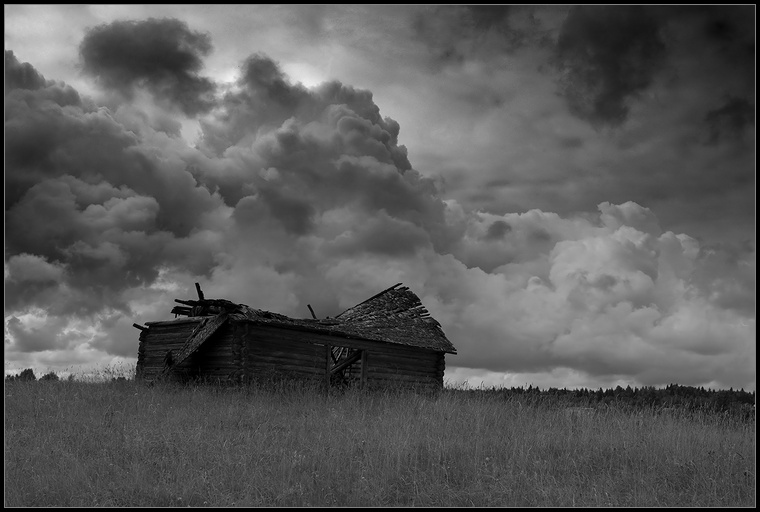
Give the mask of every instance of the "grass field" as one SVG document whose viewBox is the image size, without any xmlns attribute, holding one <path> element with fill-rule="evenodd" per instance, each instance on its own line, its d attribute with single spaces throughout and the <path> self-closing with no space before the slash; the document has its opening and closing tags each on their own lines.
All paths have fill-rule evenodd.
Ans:
<svg viewBox="0 0 760 512">
<path fill-rule="evenodd" d="M 5 382 L 5 506 L 593 506 L 756 506 L 755 424 L 734 422 L 705 414 L 687 418 L 649 414 L 633 415 L 612 409 L 594 416 L 568 415 L 560 404 L 523 402 L 494 395 L 446 390 L 436 395 L 350 391 L 342 393 L 305 389 L 160 385 L 150 387 L 133 381 L 98 383 L 62 382 Z"/>
</svg>

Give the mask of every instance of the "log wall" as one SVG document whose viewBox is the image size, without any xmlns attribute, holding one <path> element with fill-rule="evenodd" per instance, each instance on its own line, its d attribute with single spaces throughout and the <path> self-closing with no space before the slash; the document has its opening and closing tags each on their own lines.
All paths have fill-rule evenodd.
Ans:
<svg viewBox="0 0 760 512">
<path fill-rule="evenodd" d="M 445 366 L 444 353 L 400 345 L 295 330 L 230 320 L 185 361 L 176 367 L 176 373 L 190 377 L 198 376 L 226 381 L 237 381 L 247 379 L 267 379 L 280 377 L 325 380 L 330 363 L 329 347 L 346 347 L 365 350 L 364 356 L 355 363 L 357 374 L 362 376 L 363 384 L 371 388 L 400 386 L 435 389 L 442 389 Z M 163 372 L 165 353 L 170 350 L 177 355 L 200 322 L 201 318 L 189 318 L 172 321 L 149 323 L 148 329 L 141 331 L 138 351 L 137 376 L 151 380 Z M 361 371 L 361 365 L 366 365 L 366 371 Z"/>
<path fill-rule="evenodd" d="M 150 380 L 156 377 L 162 372 L 164 365 L 164 358 L 167 350 L 171 350 L 175 354 L 179 352 L 187 339 L 202 319 L 181 319 L 176 321 L 150 323 L 146 324 L 149 329 L 141 331 L 136 372 L 137 377 Z M 190 361 L 183 363 L 180 367 L 186 366 Z"/>
<path fill-rule="evenodd" d="M 187 377 L 201 376 L 211 379 L 227 380 L 239 378 L 242 366 L 242 346 L 235 343 L 234 332 L 237 327 L 229 322 L 223 326 L 193 354 L 175 368 L 175 373 Z M 141 332 L 138 351 L 137 376 L 150 380 L 159 376 L 163 371 L 165 354 L 169 349 L 176 356 L 180 351 L 188 338 L 200 322 L 201 318 L 190 318 L 174 321 L 148 324 L 148 329 Z"/>
<path fill-rule="evenodd" d="M 268 328 L 262 329 L 255 325 L 248 323 L 242 323 L 237 326 L 236 334 L 240 339 L 241 343 L 245 345 L 244 372 L 247 379 L 265 379 L 281 377 L 288 377 L 321 380 L 325 378 L 327 349 L 324 345 L 306 342 L 303 336 L 295 337 L 284 335 L 288 330 Z"/>
<path fill-rule="evenodd" d="M 367 356 L 356 364 L 360 375 L 362 361 L 367 365 L 365 383 L 370 387 L 386 387 L 390 386 L 442 388 L 445 366 L 444 353 L 400 345 L 341 337 L 261 325 L 249 324 L 245 332 L 245 337 L 248 353 L 246 372 L 251 372 L 251 376 L 269 371 L 295 372 L 297 375 L 323 379 L 326 369 L 326 347 L 342 346 L 365 350 Z"/>
</svg>

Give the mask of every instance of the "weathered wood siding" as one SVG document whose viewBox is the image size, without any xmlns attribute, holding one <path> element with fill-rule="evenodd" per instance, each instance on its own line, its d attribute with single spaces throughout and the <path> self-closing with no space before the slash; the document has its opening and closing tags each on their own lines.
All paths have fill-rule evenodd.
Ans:
<svg viewBox="0 0 760 512">
<path fill-rule="evenodd" d="M 400 345 L 341 337 L 303 331 L 250 324 L 245 333 L 248 354 L 246 370 L 256 374 L 275 371 L 284 372 L 291 371 L 301 376 L 324 377 L 326 369 L 325 356 L 326 346 L 341 346 L 365 350 L 367 363 L 366 384 L 371 387 L 385 387 L 391 385 L 439 388 L 443 387 L 443 376 L 445 368 L 444 353 Z M 361 363 L 357 361 L 357 367 L 361 368 Z"/>
<path fill-rule="evenodd" d="M 148 329 L 141 331 L 136 372 L 138 377 L 150 380 L 158 376 L 163 370 L 165 353 L 170 349 L 174 354 L 179 352 L 187 339 L 201 320 L 200 318 L 188 318 L 171 321 L 147 323 Z M 184 367 L 191 362 L 187 361 L 179 367 Z"/>
<path fill-rule="evenodd" d="M 246 377 L 254 379 L 260 378 L 285 377 L 303 378 L 320 380 L 325 378 L 327 349 L 324 345 L 308 342 L 303 335 L 294 337 L 288 335 L 289 331 L 284 329 L 264 328 L 248 323 L 240 323 L 237 328 L 236 334 L 245 343 L 245 371 Z"/>
<path fill-rule="evenodd" d="M 372 387 L 384 387 L 394 385 L 417 387 L 441 388 L 443 384 L 443 375 L 445 366 L 443 353 L 409 347 L 381 346 L 374 350 L 370 350 L 368 356 L 368 368 L 367 383 Z"/>
<path fill-rule="evenodd" d="M 235 335 L 238 325 L 228 322 L 223 325 L 193 354 L 189 358 L 190 375 L 195 376 L 201 376 L 207 379 L 225 381 L 239 381 L 243 373 L 244 363 L 241 343 L 238 343 Z"/>
<path fill-rule="evenodd" d="M 244 321 L 229 320 L 188 359 L 176 367 L 177 373 L 227 381 L 236 381 L 246 379 L 265 379 L 280 377 L 325 380 L 330 365 L 328 347 L 347 347 L 366 351 L 363 358 L 355 363 L 355 374 L 364 376 L 364 384 L 371 388 L 395 386 L 437 389 L 442 387 L 445 367 L 444 353 L 401 345 L 275 327 Z M 137 373 L 140 378 L 152 379 L 161 374 L 164 366 L 164 358 L 168 350 L 178 353 L 201 320 L 200 318 L 186 318 L 172 321 L 149 323 L 147 329 L 141 332 L 138 352 Z M 366 364 L 366 371 L 362 372 L 361 364 Z"/>
<path fill-rule="evenodd" d="M 175 368 L 175 372 L 187 376 L 202 376 L 213 379 L 227 380 L 239 378 L 242 362 L 241 346 L 235 343 L 234 331 L 236 327 L 228 322 L 224 325 L 192 355 Z M 163 370 L 165 353 L 170 349 L 176 356 L 183 347 L 186 341 L 200 322 L 202 318 L 188 318 L 174 321 L 151 323 L 148 329 L 141 332 L 138 352 L 137 373 L 139 377 L 150 380 L 160 375 Z"/>
</svg>

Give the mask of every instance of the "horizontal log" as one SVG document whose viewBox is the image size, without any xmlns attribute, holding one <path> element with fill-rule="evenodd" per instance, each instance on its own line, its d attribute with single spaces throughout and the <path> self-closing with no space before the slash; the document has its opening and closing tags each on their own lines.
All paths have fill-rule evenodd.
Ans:
<svg viewBox="0 0 760 512">
<path fill-rule="evenodd" d="M 370 375 L 404 375 L 415 376 L 423 378 L 433 378 L 437 375 L 436 372 L 412 369 L 400 369 L 373 365 L 371 361 L 370 362 L 367 370 Z"/>
<path fill-rule="evenodd" d="M 401 370 L 389 368 L 382 368 L 374 367 L 370 364 L 368 371 L 368 375 L 373 376 L 389 376 L 394 377 L 398 375 L 403 375 L 416 378 L 437 378 L 438 374 L 431 372 L 423 372 L 407 370 Z"/>
<path fill-rule="evenodd" d="M 388 365 L 386 364 L 396 364 L 404 366 L 422 366 L 432 368 L 438 368 L 438 361 L 435 360 L 428 357 L 410 357 L 387 354 L 376 354 L 369 351 L 380 364 Z"/>
<path fill-rule="evenodd" d="M 148 326 L 152 329 L 173 328 L 172 327 L 186 323 L 197 323 L 203 320 L 206 317 L 192 317 L 188 318 L 181 318 L 170 320 L 162 321 L 144 322 L 144 324 Z"/>
<path fill-rule="evenodd" d="M 188 300 L 174 299 L 174 301 L 180 304 L 182 304 L 186 306 L 190 306 L 190 308 L 197 306 L 202 303 L 198 302 L 200 301 L 192 300 Z"/>
<path fill-rule="evenodd" d="M 322 346 L 305 343 L 298 343 L 290 341 L 285 342 L 260 338 L 258 339 L 247 340 L 247 344 L 250 351 L 273 352 L 298 353 L 308 355 L 320 356 L 324 354 L 324 349 Z"/>
<path fill-rule="evenodd" d="M 392 352 L 386 351 L 378 352 L 370 351 L 382 360 L 397 360 L 403 362 L 423 362 L 428 365 L 433 366 L 439 364 L 438 354 L 421 351 L 413 352 Z"/>
<path fill-rule="evenodd" d="M 170 313 L 175 315 L 179 315 L 192 316 L 193 309 L 189 307 L 180 306 L 176 306 L 174 307 L 173 307 Z"/>
<path fill-rule="evenodd" d="M 184 344 L 187 339 L 187 336 L 165 335 L 167 336 L 150 336 L 145 340 L 147 348 L 157 350 L 164 346 L 178 344 Z"/>
<path fill-rule="evenodd" d="M 148 334 L 146 339 L 150 341 L 156 340 L 159 341 L 163 341 L 177 339 L 181 339 L 186 342 L 196 329 L 188 329 L 172 331 L 155 331 L 151 329 Z M 233 335 L 222 327 L 217 332 L 213 334 L 213 343 L 220 341 L 224 341 L 230 343 L 234 340 Z"/>
<path fill-rule="evenodd" d="M 324 376 L 325 372 L 325 367 L 314 367 L 297 365 L 283 364 L 274 365 L 268 364 L 263 365 L 253 363 L 255 364 L 248 364 L 244 367 L 247 371 L 251 371 L 255 373 L 264 371 L 283 372 L 288 372 L 305 373 Z"/>
<path fill-rule="evenodd" d="M 324 354 L 301 354 L 290 352 L 282 352 L 278 350 L 248 350 L 248 358 L 252 361 L 298 361 L 303 362 L 316 361 L 316 364 L 324 365 Z"/>
<path fill-rule="evenodd" d="M 314 344 L 338 346 L 343 346 L 351 348 L 366 349 L 373 351 L 393 353 L 396 352 L 402 353 L 406 351 L 410 353 L 415 353 L 415 351 L 425 351 L 434 353 L 439 351 L 417 348 L 404 345 L 378 341 L 369 340 L 362 338 L 348 338 L 338 335 L 326 334 L 300 329 L 281 328 L 253 323 L 250 334 L 256 336 L 267 336 L 273 339 L 280 339 L 297 341 Z"/>
<path fill-rule="evenodd" d="M 214 361 L 233 360 L 238 356 L 232 351 L 228 349 L 210 353 L 197 353 L 192 355 L 189 359 L 196 362 L 205 361 Z M 166 350 L 160 351 L 152 351 L 145 353 L 144 358 L 145 361 L 150 361 L 154 360 L 159 361 L 163 361 L 166 354 Z"/>
<path fill-rule="evenodd" d="M 411 375 L 430 376 L 434 376 L 438 374 L 438 372 L 432 369 L 403 367 L 394 366 L 384 366 L 378 365 L 374 362 L 371 362 L 368 367 L 368 371 L 376 373 L 402 373 Z"/>
<path fill-rule="evenodd" d="M 266 367 L 279 368 L 314 368 L 324 372 L 325 368 L 324 362 L 321 362 L 317 360 L 305 360 L 283 359 L 249 359 L 243 362 L 245 366 L 264 368 Z"/>
<path fill-rule="evenodd" d="M 385 362 L 396 362 L 400 364 L 422 364 L 431 367 L 435 367 L 439 364 L 436 359 L 423 354 L 416 355 L 406 355 L 382 353 L 376 353 L 369 351 L 379 360 Z"/>
</svg>

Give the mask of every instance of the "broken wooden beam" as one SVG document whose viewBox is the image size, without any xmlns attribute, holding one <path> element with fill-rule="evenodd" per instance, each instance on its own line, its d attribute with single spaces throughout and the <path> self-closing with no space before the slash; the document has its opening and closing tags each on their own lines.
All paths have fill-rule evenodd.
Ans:
<svg viewBox="0 0 760 512">
<path fill-rule="evenodd" d="M 195 285 L 198 296 L 198 298 L 202 301 L 205 299 L 204 295 L 201 289 L 200 284 L 196 282 Z"/>
<path fill-rule="evenodd" d="M 133 326 L 141 330 L 141 331 L 148 330 L 148 327 L 143 326 L 136 323 L 133 323 Z"/>
<path fill-rule="evenodd" d="M 360 350 L 355 352 L 344 360 L 344 361 L 330 369 L 330 373 L 334 374 L 341 371 L 349 366 L 358 360 L 362 357 L 362 352 L 364 352 Z"/>
<path fill-rule="evenodd" d="M 179 315 L 191 316 L 192 312 L 192 308 L 188 307 L 179 306 L 175 306 L 171 311 L 172 314 Z"/>
<path fill-rule="evenodd" d="M 317 320 L 317 315 L 316 317 L 315 313 L 310 304 L 307 304 L 307 306 L 313 318 L 313 319 Z"/>
<path fill-rule="evenodd" d="M 173 361 L 174 366 L 178 366 L 194 352 L 222 326 L 226 321 L 228 317 L 228 313 L 221 313 L 209 321 L 204 321 L 200 328 L 195 328 Z M 166 367 L 163 372 L 167 372 L 172 368 Z"/>
<path fill-rule="evenodd" d="M 174 299 L 175 302 L 189 306 L 195 306 L 200 305 L 200 302 L 195 300 L 188 300 Z"/>
</svg>

